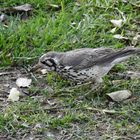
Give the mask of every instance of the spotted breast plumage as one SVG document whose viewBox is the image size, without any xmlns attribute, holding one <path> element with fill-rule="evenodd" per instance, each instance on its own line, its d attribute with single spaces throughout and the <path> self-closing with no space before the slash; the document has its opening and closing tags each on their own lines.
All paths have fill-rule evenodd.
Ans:
<svg viewBox="0 0 140 140">
<path fill-rule="evenodd" d="M 33 67 L 33 71 L 34 70 L 40 67 L 46 69 L 48 70 L 46 71 L 54 71 L 64 78 L 72 81 L 76 83 L 82 83 L 90 81 L 95 82 L 100 82 L 102 81 L 102 77 L 108 73 L 114 65 L 123 61 L 124 60 L 125 60 L 134 54 L 140 54 L 140 50 L 139 48 L 135 48 L 129 47 L 131 48 L 119 49 L 121 50 L 116 50 L 109 48 L 96 48 L 94 49 L 90 48 L 86 48 L 76 49 L 71 51 L 63 52 L 49 52 L 41 56 L 37 65 Z"/>
</svg>

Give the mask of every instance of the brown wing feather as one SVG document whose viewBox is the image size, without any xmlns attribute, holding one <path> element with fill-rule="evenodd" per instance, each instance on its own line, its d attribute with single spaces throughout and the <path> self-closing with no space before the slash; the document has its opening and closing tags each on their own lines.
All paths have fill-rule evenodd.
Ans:
<svg viewBox="0 0 140 140">
<path fill-rule="evenodd" d="M 128 56 L 131 56 L 133 54 L 140 54 L 140 49 L 132 48 L 120 49 L 122 50 L 115 51 L 111 49 L 107 48 L 100 48 L 96 49 L 87 48 L 83 49 L 79 49 L 71 51 L 65 53 L 61 59 L 60 63 L 66 66 L 71 66 L 76 70 L 85 69 L 91 67 L 95 65 L 100 65 L 109 64 L 115 61 L 116 59 L 121 58 Z M 124 59 L 120 60 L 121 61 Z M 119 62 L 118 60 L 117 62 Z"/>
<path fill-rule="evenodd" d="M 104 57 L 109 54 L 111 54 L 115 51 L 109 48 L 100 48 L 96 49 L 88 48 L 83 48 L 81 49 L 77 49 L 72 51 L 66 52 L 63 56 L 60 61 L 60 64 L 63 64 L 65 66 L 71 66 L 74 68 L 72 69 L 78 70 L 90 67 L 94 65 L 96 61 L 103 57 Z"/>
<path fill-rule="evenodd" d="M 116 62 L 118 62 L 116 63 L 123 61 L 121 60 L 125 60 L 126 56 L 128 59 L 129 57 L 130 56 L 134 54 L 140 54 L 140 49 L 139 48 L 127 47 L 129 48 L 125 48 L 112 53 L 108 55 L 104 56 L 96 61 L 96 62 L 94 63 L 99 64 L 103 65 L 102 64 L 104 65 L 105 64 L 114 62 L 115 63 L 114 61 L 117 60 Z M 125 59 L 120 59 L 119 61 L 118 59 L 120 58 L 124 58 Z"/>
</svg>

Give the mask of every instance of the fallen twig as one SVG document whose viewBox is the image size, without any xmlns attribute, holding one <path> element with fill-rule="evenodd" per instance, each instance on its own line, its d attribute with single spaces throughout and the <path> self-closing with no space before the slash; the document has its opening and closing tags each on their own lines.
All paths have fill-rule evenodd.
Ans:
<svg viewBox="0 0 140 140">
<path fill-rule="evenodd" d="M 67 110 L 63 107 L 70 107 L 67 105 L 63 106 L 55 107 L 43 108 L 42 109 L 44 111 L 55 111 L 60 110 L 58 111 L 62 110 L 60 111 Z M 28 113 L 34 112 L 35 113 L 36 113 L 42 110 L 39 108 L 36 108 L 36 110 L 29 110 L 19 112 L 21 113 L 25 113 L 23 114 Z"/>
<path fill-rule="evenodd" d="M 89 107 L 85 107 L 84 109 L 92 111 L 95 111 L 100 112 L 104 114 L 106 113 L 111 114 L 122 114 L 124 112 L 121 112 L 113 110 L 101 109 Z"/>
</svg>

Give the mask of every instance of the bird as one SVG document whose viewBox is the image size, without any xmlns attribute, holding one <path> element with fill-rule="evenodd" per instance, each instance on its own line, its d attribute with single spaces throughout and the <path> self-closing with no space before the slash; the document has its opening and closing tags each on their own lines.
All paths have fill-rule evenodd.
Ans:
<svg viewBox="0 0 140 140">
<path fill-rule="evenodd" d="M 102 83 L 103 81 L 103 77 L 117 64 L 127 59 L 135 54 L 140 55 L 140 48 L 128 47 L 121 49 L 117 49 L 102 47 L 98 47 L 100 48 L 84 48 L 76 49 L 64 52 L 60 52 L 52 51 L 48 52 L 40 57 L 39 60 L 38 64 L 32 67 L 31 71 L 35 71 L 39 68 L 45 69 L 49 72 L 55 71 L 53 72 L 55 72 L 63 78 L 72 81 L 73 83 L 80 84 L 90 82 L 97 84 Z"/>
</svg>

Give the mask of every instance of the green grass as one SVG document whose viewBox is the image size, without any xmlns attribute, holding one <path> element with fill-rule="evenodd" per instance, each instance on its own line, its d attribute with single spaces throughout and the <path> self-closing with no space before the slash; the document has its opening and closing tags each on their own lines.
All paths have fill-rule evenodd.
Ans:
<svg viewBox="0 0 140 140">
<path fill-rule="evenodd" d="M 27 0 L 1 0 L 0 4 L 0 8 L 12 6 L 15 6 L 26 3 L 33 5 L 33 11 L 31 16 L 26 20 L 20 20 L 20 15 L 16 16 L 8 16 L 8 27 L 4 27 L 3 24 L 0 24 L 0 65 L 3 69 L 8 66 L 17 66 L 18 68 L 31 66 L 36 62 L 38 57 L 48 50 L 63 51 L 71 50 L 77 48 L 89 47 L 94 48 L 99 47 L 122 48 L 131 45 L 132 39 L 140 30 L 137 22 L 140 19 L 139 10 L 134 4 L 140 1 L 132 0 L 126 3 L 121 2 L 121 0 L 113 1 L 115 0 L 82 0 L 77 2 L 69 0 Z M 30 94 L 36 93 L 38 97 L 24 97 L 19 102 L 11 103 L 4 107 L 0 113 L 0 131 L 1 135 L 6 135 L 18 139 L 31 136 L 34 134 L 34 139 L 39 135 L 43 139 L 56 139 L 57 137 L 81 140 L 92 139 L 111 139 L 115 140 L 138 136 L 140 132 L 140 122 L 139 118 L 140 114 L 139 108 L 140 101 L 139 97 L 140 89 L 140 80 L 122 79 L 121 80 L 110 72 L 110 74 L 104 78 L 104 85 L 102 90 L 98 93 L 91 94 L 89 98 L 81 100 L 77 98 L 86 93 L 90 88 L 86 87 L 82 87 L 71 92 L 61 92 L 57 93 L 53 97 L 46 89 L 33 85 L 29 90 Z M 109 103 L 105 94 L 106 93 L 123 89 L 127 89 L 132 90 L 133 96 L 132 100 L 118 103 Z M 123 73 L 127 70 L 140 71 L 140 58 L 132 58 L 125 63 L 117 65 L 112 71 L 113 72 Z M 115 34 L 121 34 L 128 37 L 129 41 L 115 39 L 110 31 L 114 27 L 110 22 L 111 19 L 118 19 L 123 18 L 119 11 L 119 10 L 125 14 L 126 22 L 120 29 L 118 28 Z M 51 75 L 42 79 L 45 82 L 49 81 L 49 85 L 54 87 L 55 92 L 65 87 L 67 89 L 69 83 L 60 79 L 59 77 Z M 101 111 L 93 110 L 89 110 L 88 108 L 106 109 L 111 110 L 115 110 L 118 112 L 114 114 L 101 113 Z M 59 10 L 49 7 L 48 4 L 55 4 L 60 6 Z M 56 105 L 50 105 L 47 100 L 51 99 Z M 120 80 L 120 82 L 113 84 L 112 80 Z M 49 131 L 53 136 L 47 136 Z M 136 47 L 140 47 L 139 42 Z M 29 61 L 28 58 L 34 58 Z"/>
</svg>

